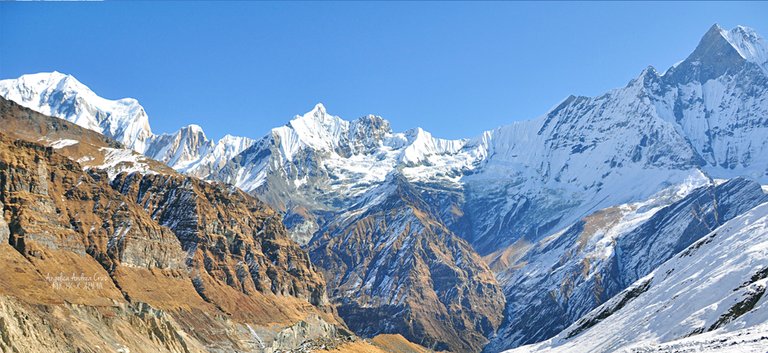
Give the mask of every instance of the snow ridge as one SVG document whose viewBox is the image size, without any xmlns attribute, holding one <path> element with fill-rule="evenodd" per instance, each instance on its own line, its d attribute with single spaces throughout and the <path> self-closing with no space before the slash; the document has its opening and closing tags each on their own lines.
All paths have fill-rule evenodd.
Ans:
<svg viewBox="0 0 768 353">
<path fill-rule="evenodd" d="M 609 242 L 620 238 L 644 220 L 654 218 L 661 204 L 644 202 L 663 190 L 683 190 L 671 202 L 697 186 L 708 185 L 715 179 L 732 179 L 741 175 L 768 185 L 768 56 L 765 41 L 755 31 L 742 26 L 727 31 L 716 25 L 707 32 L 690 56 L 662 73 L 649 66 L 625 86 L 596 97 L 569 97 L 540 117 L 489 130 L 471 139 L 442 140 L 419 128 L 393 133 L 388 120 L 371 115 L 350 121 L 328 113 L 322 103 L 258 139 L 228 136 L 218 141 L 209 140 L 199 126 L 189 125 L 172 134 L 153 135 L 145 112 L 134 99 L 111 101 L 99 97 L 72 77 L 58 73 L 26 75 L 18 79 L 0 81 L 0 94 L 38 111 L 63 118 L 117 139 L 131 148 L 187 174 L 227 182 L 257 195 L 285 213 L 284 222 L 297 242 L 308 243 L 319 229 L 330 229 L 344 221 L 337 216 L 374 207 L 391 188 L 387 184 L 392 175 L 400 175 L 419 192 L 438 222 L 469 242 L 476 251 L 497 261 L 502 256 L 495 252 L 515 244 L 536 250 L 570 236 L 570 227 L 598 211 L 615 206 L 618 226 L 589 244 L 583 260 L 596 265 L 606 264 L 617 249 Z M 608 298 L 597 298 L 601 301 L 575 305 L 571 310 L 579 315 Z M 514 339 L 518 342 L 544 338 L 533 335 Z M 617 282 L 611 293 L 620 292 L 627 284 Z M 565 277 L 578 274 L 573 266 Z M 504 281 L 516 281 L 511 274 Z"/>
<path fill-rule="evenodd" d="M 745 60 L 752 62 L 758 65 L 768 73 L 768 46 L 765 41 L 754 29 L 743 26 L 737 26 L 729 31 L 721 29 L 722 34 L 733 46 Z"/>
<path fill-rule="evenodd" d="M 200 126 L 190 125 L 172 134 L 154 135 L 151 130 L 148 117 L 143 107 L 133 98 L 111 100 L 100 97 L 89 88 L 72 76 L 54 71 L 50 73 L 27 74 L 15 79 L 0 80 L 0 95 L 21 105 L 47 115 L 58 117 L 112 138 L 133 150 L 165 163 L 178 170 L 199 176 L 206 176 L 213 167 L 217 167 L 236 155 L 253 143 L 252 139 L 230 136 L 217 141 L 207 140 Z"/>
</svg>

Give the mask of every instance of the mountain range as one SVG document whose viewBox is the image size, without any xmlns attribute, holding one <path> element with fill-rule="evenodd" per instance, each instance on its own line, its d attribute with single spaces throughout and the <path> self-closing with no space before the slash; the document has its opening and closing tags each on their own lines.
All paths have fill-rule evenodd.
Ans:
<svg viewBox="0 0 768 353">
<path fill-rule="evenodd" d="M 147 113 L 135 99 L 104 100 L 74 77 L 56 72 L 32 74 L 0 82 L 8 159 L 20 144 L 50 159 L 45 171 L 69 163 L 102 192 L 131 205 L 131 212 L 166 236 L 137 234 L 135 238 L 168 239 L 174 249 L 141 259 L 141 250 L 125 259 L 120 240 L 79 244 L 111 277 L 126 303 L 152 302 L 151 296 L 128 295 L 117 275 L 123 263 L 152 268 L 142 261 L 160 256 L 156 267 L 172 272 L 195 297 L 236 320 L 226 325 L 251 324 L 248 314 L 237 318 L 237 309 L 261 307 L 264 301 L 250 298 L 260 292 L 305 303 L 327 333 L 375 337 L 396 333 L 428 349 L 458 352 L 538 351 L 684 350 L 693 347 L 724 348 L 711 342 L 749 336 L 756 348 L 764 342 L 764 270 L 755 265 L 765 261 L 765 186 L 768 182 L 768 45 L 755 31 L 740 25 L 728 31 L 714 24 L 687 58 L 662 72 L 648 66 L 625 86 L 595 97 L 570 96 L 538 118 L 491 129 L 477 136 L 456 140 L 441 139 L 420 128 L 395 133 L 387 120 L 373 114 L 349 121 L 328 113 L 322 104 L 257 138 L 228 135 L 217 141 L 208 139 L 199 125 L 189 125 L 171 134 L 153 134 Z M 10 231 L 8 243 L 25 257 L 35 257 L 19 239 L 36 231 Z M 16 170 L 40 168 L 39 157 L 31 157 Z M 55 250 L 68 235 L 55 241 L 31 238 Z M 731 268 L 727 283 L 707 282 L 705 276 L 713 280 Z M 119 232 L 110 225 L 104 239 L 120 239 Z M 677 299 L 707 292 L 701 301 Z M 731 263 L 714 263 L 711 259 L 739 257 Z M 680 318 L 659 318 L 672 308 Z M 15 206 L 2 198 L 7 215 Z M 276 340 L 287 347 L 298 342 Z M 83 227 L 68 221 L 76 232 Z"/>
</svg>

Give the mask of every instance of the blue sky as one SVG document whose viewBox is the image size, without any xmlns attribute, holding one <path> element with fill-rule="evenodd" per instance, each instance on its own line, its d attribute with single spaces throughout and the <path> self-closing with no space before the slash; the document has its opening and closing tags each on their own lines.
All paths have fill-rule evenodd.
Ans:
<svg viewBox="0 0 768 353">
<path fill-rule="evenodd" d="M 287 3 L 249 2 L 29 3 L 4 3 L 0 3 L 0 78 L 14 78 L 26 73 L 56 70 L 73 75 L 106 98 L 135 97 L 146 107 L 154 132 L 169 132 L 189 123 L 201 124 L 210 137 L 218 138 L 227 133 L 256 137 L 323 102 L 331 113 L 350 119 L 367 114 L 378 114 L 390 120 L 395 131 L 420 126 L 438 136 L 452 138 L 475 136 L 484 130 L 515 121 L 537 117 L 570 94 L 593 96 L 624 85 L 649 64 L 663 70 L 687 56 L 713 22 L 729 28 L 742 23 L 768 36 L 768 3 L 660 2 L 627 3 L 425 2 L 291 2 Z"/>
</svg>

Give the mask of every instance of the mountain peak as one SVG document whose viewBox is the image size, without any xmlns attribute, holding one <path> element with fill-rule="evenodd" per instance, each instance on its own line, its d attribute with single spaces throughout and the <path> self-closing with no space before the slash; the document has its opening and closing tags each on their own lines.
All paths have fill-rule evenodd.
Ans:
<svg viewBox="0 0 768 353">
<path fill-rule="evenodd" d="M 143 151 L 143 140 L 151 134 L 146 114 L 144 110 L 135 99 L 126 98 L 118 100 L 111 100 L 103 98 L 97 95 L 88 87 L 71 75 L 53 71 L 24 75 L 16 79 L 0 80 L 0 95 L 24 106 L 48 115 L 64 119 L 89 129 L 105 134 L 138 151 Z"/>
<path fill-rule="evenodd" d="M 18 86 L 22 86 L 38 90 L 45 90 L 70 91 L 78 92 L 80 91 L 93 92 L 71 75 L 62 73 L 56 71 L 51 72 L 43 72 L 32 74 L 25 74 L 14 80 Z"/>
<path fill-rule="evenodd" d="M 198 135 L 202 135 L 205 139 L 205 135 L 203 130 L 201 126 L 196 124 L 189 124 L 181 129 L 181 130 L 190 133 L 188 134 Z"/>
<path fill-rule="evenodd" d="M 724 45 L 730 45 L 730 43 L 727 39 L 727 31 L 717 24 L 714 24 L 703 36 L 691 56 L 698 57 L 704 56 L 706 54 L 716 54 L 713 49 L 722 50 Z"/>
<path fill-rule="evenodd" d="M 296 115 L 291 121 L 291 125 L 295 125 L 294 122 L 302 122 L 306 123 L 313 122 L 317 123 L 326 124 L 330 121 L 343 120 L 328 113 L 325 107 L 322 103 L 317 103 L 311 110 L 304 114 L 300 115 Z"/>
<path fill-rule="evenodd" d="M 706 34 L 705 32 L 705 36 L 710 33 L 715 34 L 720 34 L 724 32 L 726 30 L 717 23 L 714 23 L 708 30 Z"/>
<path fill-rule="evenodd" d="M 757 64 L 763 71 L 768 72 L 768 65 L 765 61 L 768 56 L 764 42 L 753 30 L 740 26 L 728 31 L 715 23 L 704 35 L 694 51 L 681 63 L 669 69 L 665 75 L 673 81 L 680 83 L 697 81 L 702 83 L 742 68 L 750 62 Z"/>
<path fill-rule="evenodd" d="M 66 78 L 73 78 L 72 75 L 62 73 L 55 70 L 51 72 L 42 72 L 31 74 L 25 74 L 18 78 L 27 81 L 39 81 L 37 82 L 46 81 L 50 82 L 54 81 L 58 81 L 62 80 Z"/>
<path fill-rule="evenodd" d="M 382 134 L 392 133 L 390 122 L 383 118 L 379 116 L 375 115 L 366 115 L 355 120 L 351 122 L 351 130 L 359 130 L 364 133 L 368 135 L 378 132 Z"/>
<path fill-rule="evenodd" d="M 703 37 L 693 54 L 718 54 L 712 50 L 717 48 L 723 55 L 725 50 L 731 48 L 723 48 L 725 43 L 738 53 L 741 58 L 750 62 L 763 66 L 768 62 L 768 47 L 762 37 L 753 29 L 745 26 L 739 25 L 729 30 L 725 29 L 718 24 L 714 24 Z"/>
<path fill-rule="evenodd" d="M 310 112 L 310 113 L 314 113 L 327 114 L 327 112 L 325 106 L 321 103 L 317 103 Z"/>
</svg>

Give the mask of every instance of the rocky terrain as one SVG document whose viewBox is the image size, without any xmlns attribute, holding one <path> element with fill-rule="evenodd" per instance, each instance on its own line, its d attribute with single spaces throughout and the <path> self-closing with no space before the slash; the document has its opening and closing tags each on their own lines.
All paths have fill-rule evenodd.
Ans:
<svg viewBox="0 0 768 353">
<path fill-rule="evenodd" d="M 0 198 L 4 215 L 0 228 L 3 268 L 0 295 L 1 348 L 11 351 L 154 352 L 246 352 L 294 349 L 315 339 L 339 340 L 351 336 L 326 301 L 324 280 L 309 262 L 308 255 L 287 237 L 279 215 L 254 198 L 224 185 L 210 184 L 171 172 L 164 174 L 122 173 L 112 184 L 106 171 L 77 164 L 77 151 L 93 152 L 94 148 L 68 149 L 66 157 L 58 149 L 2 135 L 0 142 Z M 42 136 L 78 136 L 98 147 L 102 142 L 120 150 L 121 144 L 97 138 L 76 125 L 32 113 L 3 100 L 2 120 L 14 123 L 16 136 L 34 136 L 33 131 L 46 131 Z M 187 217 L 172 224 L 162 223 L 173 213 Z"/>
<path fill-rule="evenodd" d="M 189 176 L 156 174 L 146 175 L 121 173 L 111 181 L 112 187 L 146 210 L 157 223 L 173 231 L 187 257 L 186 263 L 193 274 L 192 280 L 201 297 L 216 302 L 219 295 L 225 297 L 227 301 L 218 303 L 220 309 L 233 315 L 250 315 L 249 310 L 244 310 L 254 298 L 252 294 L 265 293 L 300 298 L 316 306 L 326 306 L 328 302 L 323 279 L 310 262 L 308 254 L 287 237 L 285 229 L 278 214 L 262 202 L 238 189 L 220 184 L 208 183 Z M 227 293 L 217 293 L 221 284 L 228 285 Z M 233 297 L 229 289 L 239 292 L 237 297 Z M 262 306 L 257 297 L 254 306 Z"/>
<path fill-rule="evenodd" d="M 121 172 L 164 173 L 175 173 L 166 165 L 126 148 L 121 144 L 103 135 L 60 119 L 56 119 L 23 107 L 12 101 L 0 97 L 0 121 L 3 127 L 2 132 L 12 138 L 21 139 L 41 144 L 52 148 L 58 153 L 65 155 L 87 169 L 95 169 L 102 170 L 113 176 Z"/>
<path fill-rule="evenodd" d="M 353 330 L 366 337 L 382 333 L 399 333 L 409 340 L 434 350 L 458 352 L 479 351 L 487 342 L 486 337 L 493 333 L 501 322 L 504 303 L 504 296 L 491 271 L 464 240 L 456 236 L 435 217 L 431 206 L 422 200 L 418 192 L 402 177 L 396 175 L 383 187 L 388 190 L 376 190 L 369 196 L 377 199 L 339 216 L 340 220 L 319 231 L 317 236 L 310 244 L 310 254 L 314 262 L 323 269 L 329 283 L 331 299 L 338 304 L 339 313 Z"/>
<path fill-rule="evenodd" d="M 274 324 L 291 333 L 309 321 L 319 340 L 303 340 L 313 347 L 322 347 L 324 337 L 344 337 L 342 319 L 355 334 L 370 338 L 383 334 L 397 334 L 435 350 L 495 352 L 537 342 L 520 350 L 559 349 L 609 351 L 637 343 L 637 351 L 683 347 L 709 346 L 722 335 L 726 341 L 740 337 L 760 343 L 760 319 L 736 321 L 740 327 L 710 326 L 700 331 L 653 336 L 681 323 L 640 318 L 641 307 L 629 313 L 630 300 L 651 290 L 643 280 L 663 267 L 724 226 L 759 243 L 762 232 L 736 230 L 735 221 L 765 201 L 768 167 L 768 47 L 756 31 L 740 26 L 727 30 L 715 25 L 707 31 L 691 55 L 663 72 L 649 66 L 625 86 L 595 97 L 568 97 L 540 117 L 489 130 L 479 136 L 457 140 L 440 139 L 419 128 L 395 133 L 386 119 L 372 115 L 349 121 L 330 114 L 322 104 L 255 139 L 227 136 L 219 141 L 209 140 L 198 125 L 187 126 L 172 134 L 153 135 L 145 110 L 133 99 L 106 100 L 72 77 L 55 72 L 28 75 L 0 82 L 4 135 L 37 143 L 25 145 L 49 156 L 68 157 L 88 182 L 125 203 L 147 225 L 143 234 L 130 243 L 111 222 L 97 224 L 96 219 L 113 215 L 111 201 L 85 225 L 58 220 L 61 231 L 90 234 L 88 229 L 104 229 L 105 245 L 85 236 L 81 248 L 111 276 L 132 261 L 130 268 L 175 271 L 171 277 L 191 290 L 189 302 L 205 306 L 200 311 L 234 327 L 246 326 L 258 340 L 296 346 L 301 339 L 284 340 L 253 317 L 276 319 Z M 609 316 L 659 323 L 624 340 L 599 322 Z M 10 244 L 23 256 L 31 257 L 46 232 L 15 233 L 6 205 Z M 114 284 L 126 304 L 142 303 L 166 311 L 163 291 L 142 297 L 141 291 L 125 296 L 132 282 Z M 195 336 L 203 349 L 251 349 L 238 338 L 204 340 L 218 330 Z M 694 252 L 689 264 L 710 270 L 705 256 L 731 256 L 725 253 Z M 340 341 L 339 349 L 381 349 L 364 340 Z M 644 303 L 682 303 L 659 294 Z M 35 205 L 34 211 L 16 212 L 23 218 L 49 208 Z M 732 296 L 713 289 L 716 297 L 707 306 Z M 738 317 L 759 306 L 737 307 Z M 58 121 L 11 103 L 63 119 Z M 701 333 L 703 342 L 682 336 Z M 147 247 L 147 259 L 135 257 Z M 25 227 L 42 225 L 36 218 Z M 72 236 L 58 236 L 69 245 Z M 55 218 L 46 211 L 45 223 Z"/>
</svg>

